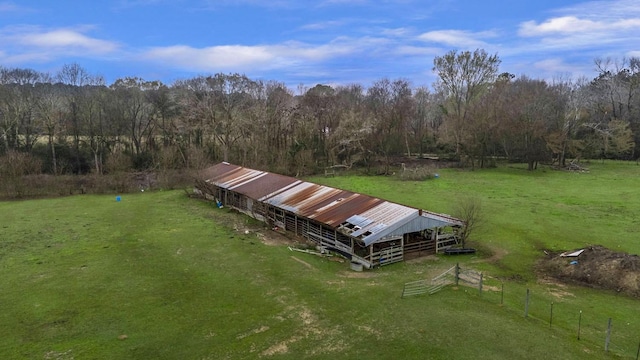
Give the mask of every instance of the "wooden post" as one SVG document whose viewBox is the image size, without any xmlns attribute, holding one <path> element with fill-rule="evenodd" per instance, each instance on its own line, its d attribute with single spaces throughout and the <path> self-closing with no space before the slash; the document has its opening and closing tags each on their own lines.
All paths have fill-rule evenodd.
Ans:
<svg viewBox="0 0 640 360">
<path fill-rule="evenodd" d="M 503 305 L 504 295 L 504 283 L 502 283 L 501 286 L 501 299 L 500 303 L 501 307 Z"/>
<path fill-rule="evenodd" d="M 459 272 L 460 270 L 459 263 L 456 263 L 455 270 L 455 285 L 458 286 L 459 282 Z"/>
<path fill-rule="evenodd" d="M 479 287 L 479 293 L 480 297 L 482 295 L 483 279 L 483 273 L 480 273 L 479 285 L 478 289 Z"/>
<path fill-rule="evenodd" d="M 553 308 L 554 304 L 555 303 L 551 302 L 550 311 L 550 318 L 549 322 L 550 328 L 552 327 L 553 313 Z"/>
<path fill-rule="evenodd" d="M 525 304 L 524 317 L 527 318 L 528 316 L 530 293 L 530 289 L 527 288 L 526 293 Z"/>
<path fill-rule="evenodd" d="M 608 320 L 608 324 L 606 333 L 605 346 L 605 352 L 608 352 L 609 348 L 610 339 L 611 333 L 612 322 L 612 318 L 609 318 Z"/>
<path fill-rule="evenodd" d="M 580 339 L 581 323 L 582 311 L 581 309 L 579 313 L 578 331 L 577 340 L 581 340 Z"/>
</svg>

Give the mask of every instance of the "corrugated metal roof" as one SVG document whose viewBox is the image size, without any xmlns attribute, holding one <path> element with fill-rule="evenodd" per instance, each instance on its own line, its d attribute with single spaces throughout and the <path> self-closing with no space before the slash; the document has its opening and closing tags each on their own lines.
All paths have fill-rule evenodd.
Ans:
<svg viewBox="0 0 640 360">
<path fill-rule="evenodd" d="M 351 236 L 362 239 L 367 245 L 385 237 L 389 230 L 413 215 L 413 217 L 418 216 L 419 210 L 417 209 L 394 203 L 384 201 L 384 202 L 358 215 L 371 221 L 364 226 L 356 225 L 361 228 L 353 232 Z"/>
<path fill-rule="evenodd" d="M 284 188 L 300 180 L 277 174 L 256 170 L 254 170 L 227 163 L 221 163 L 205 170 L 203 174 L 207 182 L 212 183 L 219 187 L 231 190 L 257 200 Z"/>
<path fill-rule="evenodd" d="M 303 181 L 290 177 L 246 168 L 226 163 L 221 163 L 203 171 L 206 181 L 215 185 L 244 195 L 251 198 L 294 213 L 299 216 L 315 220 L 353 237 L 359 238 L 368 245 L 382 239 L 397 235 L 398 231 L 414 232 L 434 227 L 463 224 L 460 220 L 441 214 L 426 212 L 410 207 L 361 194 Z"/>
</svg>

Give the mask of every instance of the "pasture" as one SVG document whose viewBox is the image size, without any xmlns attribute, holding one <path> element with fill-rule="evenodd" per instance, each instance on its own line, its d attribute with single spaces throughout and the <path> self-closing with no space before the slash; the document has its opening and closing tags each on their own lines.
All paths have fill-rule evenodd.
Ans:
<svg viewBox="0 0 640 360">
<path fill-rule="evenodd" d="M 390 177 L 344 176 L 311 180 L 438 212 L 451 212 L 451 202 L 466 195 L 481 198 L 486 222 L 472 237 L 471 245 L 481 249 L 479 255 L 459 257 L 430 257 L 360 273 L 349 270 L 349 264 L 287 250 L 288 241 L 251 219 L 186 196 L 183 191 L 124 194 L 118 203 L 113 196 L 94 195 L 0 203 L 0 357 L 15 359 L 364 359 L 477 359 L 528 359 L 551 358 L 574 359 L 635 358 L 640 336 L 639 301 L 610 291 L 594 290 L 538 279 L 532 268 L 545 249 L 566 250 L 597 244 L 632 253 L 640 253 L 637 233 L 640 199 L 637 195 L 640 167 L 633 163 L 591 163 L 588 174 L 547 170 L 530 173 L 517 166 L 470 172 L 446 168 L 435 181 L 402 182 Z M 429 279 L 457 263 L 486 273 L 486 285 L 482 294 L 470 287 L 449 287 L 436 294 L 400 299 L 404 282 Z M 612 345 L 606 354 L 603 348 L 608 317 L 613 319 Z M 527 288 L 532 292 L 529 315 L 523 317 L 523 303 Z M 549 304 L 553 303 L 553 325 L 550 321 Z M 580 312 L 580 337 L 576 337 Z"/>
</svg>

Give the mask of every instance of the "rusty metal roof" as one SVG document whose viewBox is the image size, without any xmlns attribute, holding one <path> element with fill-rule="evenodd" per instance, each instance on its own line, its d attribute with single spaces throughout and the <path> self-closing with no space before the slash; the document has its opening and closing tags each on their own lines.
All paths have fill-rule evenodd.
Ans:
<svg viewBox="0 0 640 360">
<path fill-rule="evenodd" d="M 203 173 L 205 180 L 218 186 L 244 195 L 257 200 L 299 181 L 299 180 L 290 177 L 258 170 L 254 170 L 223 162 L 206 169 Z"/>
<path fill-rule="evenodd" d="M 438 226 L 461 225 L 461 221 L 446 215 L 427 212 L 414 208 L 365 195 L 299 180 L 294 178 L 257 170 L 250 169 L 227 163 L 220 163 L 205 170 L 202 175 L 206 181 L 219 187 L 224 188 L 293 213 L 299 216 L 312 219 L 365 242 L 367 245 L 386 238 L 397 236 L 399 231 L 413 232 Z"/>
<path fill-rule="evenodd" d="M 318 221 L 332 227 L 337 227 L 349 217 L 358 212 L 365 211 L 381 202 L 382 200 L 368 196 L 330 187 L 307 182 L 302 182 L 290 188 L 263 201 L 269 204 L 286 210 L 301 216 Z"/>
</svg>

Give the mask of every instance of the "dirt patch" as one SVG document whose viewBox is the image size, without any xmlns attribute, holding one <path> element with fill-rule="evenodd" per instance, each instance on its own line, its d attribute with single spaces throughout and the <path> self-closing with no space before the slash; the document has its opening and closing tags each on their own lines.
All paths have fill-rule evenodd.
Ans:
<svg viewBox="0 0 640 360">
<path fill-rule="evenodd" d="M 568 297 L 574 297 L 575 295 L 567 290 L 567 285 L 553 278 L 545 277 L 540 277 L 537 282 L 540 284 L 546 285 L 548 291 L 550 295 L 554 296 L 555 298 L 560 299 Z"/>
<path fill-rule="evenodd" d="M 384 337 L 382 332 L 381 331 L 370 326 L 363 325 L 359 325 L 358 328 L 360 331 L 368 333 L 374 335 L 378 340 L 382 340 Z"/>
<path fill-rule="evenodd" d="M 492 255 L 490 257 L 471 261 L 473 263 L 491 263 L 493 264 L 498 262 L 502 259 L 507 255 L 508 255 L 508 251 L 505 249 L 501 248 L 497 247 L 499 248 L 491 248 Z"/>
<path fill-rule="evenodd" d="M 282 342 L 272 346 L 266 350 L 261 353 L 261 355 L 266 356 L 272 356 L 278 354 L 284 354 L 288 352 L 288 349 L 287 342 Z"/>
<path fill-rule="evenodd" d="M 599 245 L 584 247 L 583 253 L 576 257 L 561 256 L 574 251 L 569 251 L 562 253 L 545 252 L 547 255 L 537 263 L 536 268 L 540 277 L 563 283 L 577 284 L 594 288 L 613 290 L 621 293 L 640 298 L 640 257 L 622 252 L 616 252 Z M 569 293 L 559 290 L 555 293 L 560 296 L 565 296 Z"/>
<path fill-rule="evenodd" d="M 256 235 L 260 240 L 263 244 L 271 246 L 291 245 L 295 245 L 296 243 L 295 241 L 280 233 L 275 231 L 265 230 L 264 231 L 256 232 Z"/>
<path fill-rule="evenodd" d="M 264 326 L 264 325 L 260 327 L 252 330 L 244 334 L 239 335 L 235 338 L 240 339 L 242 339 L 248 336 L 255 334 L 261 333 L 266 331 L 270 329 L 268 326 Z"/>
<path fill-rule="evenodd" d="M 348 347 L 342 339 L 345 336 L 339 328 L 327 328 L 323 326 L 323 322 L 308 308 L 300 303 L 295 306 L 288 306 L 283 314 L 275 318 L 281 321 L 288 319 L 295 319 L 300 321 L 300 327 L 296 330 L 292 336 L 271 346 L 260 353 L 261 357 L 285 354 L 289 353 L 289 346 L 303 339 L 312 339 L 318 342 L 317 347 L 308 351 L 311 356 L 322 354 L 339 352 Z M 277 298 L 278 301 L 285 303 L 287 298 Z"/>
</svg>

